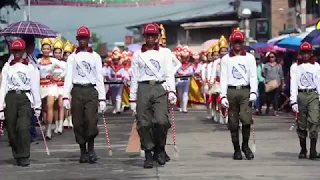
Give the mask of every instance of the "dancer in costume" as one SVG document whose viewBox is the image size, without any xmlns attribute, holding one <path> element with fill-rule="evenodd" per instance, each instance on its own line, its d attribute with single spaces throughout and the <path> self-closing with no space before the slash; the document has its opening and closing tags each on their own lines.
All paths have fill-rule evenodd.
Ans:
<svg viewBox="0 0 320 180">
<path fill-rule="evenodd" d="M 200 61 L 200 57 L 199 53 L 193 53 L 192 55 L 193 61 L 194 75 L 195 79 L 200 80 L 201 78 L 201 73 L 202 65 Z"/>
<path fill-rule="evenodd" d="M 107 67 L 103 67 L 103 75 L 105 76 L 106 80 L 106 81 L 119 83 L 121 82 L 128 81 L 129 79 L 127 72 L 125 71 L 123 66 L 120 62 L 122 55 L 119 49 L 120 48 L 115 47 L 112 52 L 112 63 L 111 65 Z M 123 89 L 124 84 L 111 84 L 109 85 L 111 92 L 112 100 L 112 104 L 114 108 L 113 113 L 116 114 L 120 114 L 121 112 L 122 95 Z"/>
<path fill-rule="evenodd" d="M 30 154 L 30 134 L 29 130 L 31 123 L 30 119 L 32 115 L 31 112 L 31 107 L 35 108 L 35 114 L 38 119 L 41 112 L 41 102 L 39 90 L 39 71 L 22 56 L 25 52 L 26 44 L 24 40 L 20 39 L 13 41 L 10 48 L 13 55 L 13 59 L 5 64 L 2 70 L 2 77 L 0 95 L 0 119 L 6 121 L 8 136 L 13 156 L 18 166 L 29 166 L 30 162 L 29 160 Z"/>
<path fill-rule="evenodd" d="M 68 59 L 68 58 L 74 51 L 73 47 L 69 40 L 68 39 L 64 45 L 63 50 L 63 59 L 66 63 Z M 64 129 L 72 128 L 73 126 L 72 122 L 72 118 L 71 109 L 63 111 L 65 112 L 65 118 L 63 124 Z M 64 78 L 63 80 L 63 86 L 62 83 L 62 82 L 60 82 L 62 86 L 63 88 L 64 86 Z M 59 86 L 58 87 L 59 89 Z"/>
<path fill-rule="evenodd" d="M 58 66 L 56 66 L 53 72 L 53 78 L 55 81 L 57 85 L 57 93 L 58 95 L 57 104 L 54 109 L 54 113 L 55 127 L 54 133 L 59 134 L 57 133 L 61 134 L 63 130 L 64 111 L 62 96 L 63 96 L 63 90 L 64 82 L 65 70 L 62 69 Z M 60 61 L 60 63 L 64 65 L 64 66 L 66 70 L 66 63 L 63 59 L 63 43 L 61 39 L 59 38 L 57 38 L 53 44 L 53 57 Z"/>
<path fill-rule="evenodd" d="M 186 113 L 188 112 L 187 110 L 188 102 L 189 96 L 188 98 L 190 83 L 190 77 L 183 77 L 181 78 L 176 78 L 176 82 L 178 95 L 179 99 L 180 107 L 180 112 Z M 191 54 L 191 53 L 190 49 L 186 46 L 184 46 L 181 53 L 181 60 L 182 64 L 181 68 L 179 68 L 176 74 L 176 76 L 180 77 L 183 76 L 193 76 L 194 74 L 193 66 L 192 65 L 189 61 Z"/>
<path fill-rule="evenodd" d="M 203 86 L 202 84 L 203 89 L 203 93 L 205 98 L 205 101 L 207 109 L 207 119 L 212 119 L 212 111 L 211 102 L 208 102 L 211 100 L 210 87 L 209 81 L 210 81 L 211 74 L 213 63 L 212 50 L 214 45 L 207 50 L 206 55 L 205 62 L 207 63 L 204 63 L 203 68 L 201 74 L 202 80 Z"/>
<path fill-rule="evenodd" d="M 131 66 L 133 72 L 132 75 L 130 90 L 130 106 L 133 111 L 136 112 L 137 130 L 140 136 L 141 144 L 141 149 L 145 151 L 145 157 L 144 168 L 153 168 L 153 158 L 161 165 L 166 164 L 165 149 L 167 132 L 170 127 L 170 123 L 168 117 L 168 100 L 171 104 L 175 104 L 177 99 L 175 93 L 175 84 L 174 73 L 171 71 L 173 66 L 172 61 L 168 61 L 168 59 L 172 59 L 172 53 L 169 49 L 160 47 L 157 43 L 159 32 L 158 28 L 155 24 L 151 23 L 144 26 L 144 35 L 146 42 L 141 49 L 134 53 Z"/>
<path fill-rule="evenodd" d="M 310 146 L 310 152 L 309 157 L 311 160 L 316 159 L 320 157 L 316 150 L 316 146 L 318 137 L 319 111 L 320 77 L 320 66 L 312 60 L 312 45 L 307 42 L 303 42 L 300 46 L 301 61 L 299 60 L 293 72 L 291 72 L 291 94 L 290 98 L 292 109 L 295 113 L 298 113 L 297 124 L 297 133 L 299 138 L 301 150 L 299 154 L 299 159 L 303 159 L 307 158 L 307 154 L 306 139 L 308 136 L 308 132 L 309 130 Z"/>
<path fill-rule="evenodd" d="M 102 62 L 101 57 L 88 46 L 91 35 L 90 30 L 86 27 L 83 26 L 78 29 L 76 38 L 79 43 L 79 46 L 76 50 L 76 52 L 70 55 L 67 62 L 67 70 L 65 78 L 64 93 L 64 106 L 66 109 L 70 109 L 70 96 L 72 96 L 71 103 L 73 112 L 78 112 L 76 113 L 72 113 L 73 128 L 76 140 L 80 147 L 81 154 L 79 162 L 82 163 L 95 163 L 97 160 L 97 156 L 94 150 L 94 140 L 99 133 L 97 125 L 99 117 L 98 110 L 99 106 L 102 113 L 104 113 L 106 107 L 105 100 L 105 95 L 106 95 L 104 86 L 102 70 Z"/>
<path fill-rule="evenodd" d="M 220 51 L 219 49 L 220 57 L 221 58 L 227 54 L 228 54 L 228 44 L 227 39 L 223 36 L 221 36 L 219 42 Z"/>
<path fill-rule="evenodd" d="M 130 82 L 132 74 L 131 66 L 131 62 L 132 54 L 131 52 L 127 52 L 125 51 L 121 54 L 123 54 L 122 63 L 124 70 L 128 79 L 129 80 L 125 82 L 122 95 L 122 107 L 121 111 L 124 111 L 130 109 L 129 97 L 130 93 Z"/>
<path fill-rule="evenodd" d="M 223 39 L 221 44 L 221 41 L 219 41 L 218 45 L 217 43 L 213 49 L 213 57 L 214 61 L 212 70 L 211 74 L 210 83 L 212 88 L 211 89 L 213 99 L 212 100 L 212 105 L 214 121 L 217 122 L 219 122 L 221 124 L 225 124 L 227 118 L 224 118 L 223 114 L 221 113 L 220 113 L 222 109 L 221 110 L 220 101 L 220 94 L 221 90 L 220 85 L 220 61 L 221 61 L 220 56 L 220 52 L 219 54 L 220 49 L 219 44 L 221 45 L 222 44 L 225 43 Z"/>
<path fill-rule="evenodd" d="M 231 36 L 231 41 L 230 41 L 232 48 L 231 52 L 223 57 L 221 60 L 221 74 L 220 78 L 221 92 L 221 104 L 224 108 L 228 108 L 228 128 L 231 133 L 232 142 L 234 147 L 234 152 L 233 159 L 238 160 L 242 160 L 242 156 L 241 149 L 244 153 L 246 158 L 250 160 L 254 158 L 254 155 L 250 149 L 248 143 L 249 142 L 252 120 L 252 115 L 251 106 L 249 102 L 253 103 L 257 98 L 256 94 L 257 90 L 257 69 L 254 56 L 243 49 L 244 40 L 244 36 L 242 32 L 233 32 Z M 242 123 L 242 146 L 240 150 L 239 137 L 239 121 L 243 122 Z"/>
<path fill-rule="evenodd" d="M 44 119 L 46 126 L 45 135 L 46 133 L 46 137 L 49 141 L 52 137 L 52 125 L 54 108 L 54 104 L 55 100 L 58 96 L 57 87 L 57 85 L 53 78 L 53 73 L 55 69 L 57 66 L 63 70 L 64 72 L 66 68 L 64 63 L 54 58 L 50 58 L 50 54 L 52 51 L 52 43 L 50 39 L 46 38 L 41 40 L 41 44 L 42 44 L 41 48 L 42 54 L 42 58 L 38 59 L 40 66 L 40 89 L 41 99 L 46 103 L 43 103 L 44 110 L 43 113 Z"/>
</svg>

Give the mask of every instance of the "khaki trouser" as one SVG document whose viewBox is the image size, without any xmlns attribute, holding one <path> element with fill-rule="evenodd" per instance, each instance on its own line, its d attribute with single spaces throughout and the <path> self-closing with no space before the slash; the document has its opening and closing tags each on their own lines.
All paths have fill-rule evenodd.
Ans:
<svg viewBox="0 0 320 180">
<path fill-rule="evenodd" d="M 6 96 L 5 99 L 6 106 L 5 111 L 5 118 L 8 132 L 8 136 L 10 144 L 12 148 L 13 157 L 16 159 L 19 158 L 30 158 L 30 125 L 31 121 L 30 120 L 32 115 L 31 112 L 31 105 L 30 101 L 26 95 L 25 92 L 21 92 L 9 91 Z"/>
<path fill-rule="evenodd" d="M 97 90 L 92 86 L 76 86 L 75 84 L 71 92 L 72 99 L 71 100 L 71 104 L 72 118 L 73 128 L 77 144 L 86 144 L 89 140 L 93 140 L 99 133 L 97 125 L 99 117 L 98 110 L 98 103 L 99 103 Z"/>
<path fill-rule="evenodd" d="M 170 123 L 168 115 L 168 102 L 166 92 L 161 84 L 153 84 L 155 85 L 149 84 L 139 83 L 138 87 L 137 96 L 137 116 L 136 114 L 137 122 L 137 130 L 139 134 L 141 143 L 141 149 L 148 150 L 163 149 L 166 144 L 166 140 L 167 132 L 170 127 Z"/>
<path fill-rule="evenodd" d="M 318 139 L 318 135 L 319 115 L 319 96 L 317 92 L 315 91 L 311 91 L 313 92 L 299 92 L 298 95 L 298 99 L 297 99 L 299 111 L 297 121 L 297 133 L 300 138 L 304 138 L 308 137 L 306 131 L 309 130 L 309 136 L 311 139 L 314 138 Z"/>
<path fill-rule="evenodd" d="M 239 128 L 239 120 L 241 121 L 242 125 L 250 125 L 253 123 L 252 120 L 252 115 L 251 108 L 249 105 L 249 100 L 250 92 L 249 88 L 239 89 L 234 89 L 228 88 L 227 93 L 227 98 L 229 102 L 228 117 L 229 118 L 228 123 L 228 129 L 232 131 L 234 130 L 238 130 Z"/>
</svg>

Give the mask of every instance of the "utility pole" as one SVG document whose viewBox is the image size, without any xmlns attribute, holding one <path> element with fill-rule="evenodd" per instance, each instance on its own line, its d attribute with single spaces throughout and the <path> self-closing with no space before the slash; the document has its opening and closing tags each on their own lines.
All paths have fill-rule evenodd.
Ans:
<svg viewBox="0 0 320 180">
<path fill-rule="evenodd" d="M 300 5 L 301 11 L 300 9 L 301 19 L 301 30 L 302 32 L 306 32 L 306 0 L 302 0 L 300 1 Z"/>
</svg>

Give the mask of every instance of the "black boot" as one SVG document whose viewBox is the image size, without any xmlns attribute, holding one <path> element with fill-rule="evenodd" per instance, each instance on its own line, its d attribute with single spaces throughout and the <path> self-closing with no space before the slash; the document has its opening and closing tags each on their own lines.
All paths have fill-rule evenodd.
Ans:
<svg viewBox="0 0 320 180">
<path fill-rule="evenodd" d="M 153 168 L 153 159 L 152 152 L 150 150 L 146 150 L 145 152 L 145 156 L 144 167 L 146 169 Z"/>
<path fill-rule="evenodd" d="M 233 159 L 236 160 L 241 160 L 243 159 L 242 154 L 240 149 L 239 138 L 239 134 L 238 130 L 234 131 L 231 131 L 231 135 L 232 141 L 234 148 L 234 152 Z"/>
<path fill-rule="evenodd" d="M 166 161 L 166 153 L 164 147 L 159 147 L 161 148 L 156 148 L 155 152 L 154 153 L 153 159 L 158 162 L 159 165 L 165 165 Z"/>
<path fill-rule="evenodd" d="M 306 159 L 307 157 L 307 153 L 306 142 L 306 138 L 300 138 L 299 137 L 301 150 L 299 154 L 299 159 Z"/>
<path fill-rule="evenodd" d="M 94 140 L 90 140 L 88 143 L 88 162 L 91 163 L 96 163 L 98 159 L 96 154 L 94 150 Z"/>
<path fill-rule="evenodd" d="M 169 162 L 171 159 L 168 155 L 166 151 L 165 152 L 165 158 L 166 162 Z"/>
<path fill-rule="evenodd" d="M 80 144 L 80 148 L 81 154 L 79 161 L 81 163 L 88 163 L 88 156 L 86 146 L 86 144 Z"/>
<path fill-rule="evenodd" d="M 310 152 L 309 159 L 314 160 L 320 158 L 320 154 L 317 153 L 316 149 L 317 139 L 313 138 L 311 139 L 310 140 Z"/>
<path fill-rule="evenodd" d="M 29 158 L 19 158 L 19 166 L 26 167 L 30 165 L 30 161 Z"/>
<path fill-rule="evenodd" d="M 254 159 L 254 155 L 250 148 L 249 147 L 248 142 L 249 144 L 249 140 L 251 129 L 251 125 L 243 125 L 242 130 L 242 135 L 243 139 L 242 146 L 242 151 L 244 152 L 245 156 L 248 160 L 250 160 Z"/>
</svg>

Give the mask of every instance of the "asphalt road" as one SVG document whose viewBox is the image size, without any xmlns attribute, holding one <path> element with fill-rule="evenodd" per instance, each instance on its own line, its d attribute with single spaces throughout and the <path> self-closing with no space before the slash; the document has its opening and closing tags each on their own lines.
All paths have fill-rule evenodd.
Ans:
<svg viewBox="0 0 320 180">
<path fill-rule="evenodd" d="M 294 121 L 294 117 L 290 115 L 281 115 L 276 117 L 261 116 L 255 117 L 256 125 L 255 129 L 257 150 L 254 161 L 245 160 L 237 161 L 232 160 L 233 149 L 230 140 L 230 136 L 225 125 L 219 125 L 205 119 L 206 114 L 204 110 L 195 109 L 186 114 L 176 113 L 177 142 L 180 150 L 180 155 L 178 159 L 174 159 L 162 167 L 157 166 L 152 169 L 142 169 L 143 160 L 138 154 L 125 152 L 133 120 L 130 112 L 118 115 L 107 114 L 108 125 L 113 151 L 113 156 L 109 158 L 103 124 L 101 120 L 99 127 L 101 131 L 96 142 L 96 151 L 100 159 L 97 164 L 78 164 L 79 152 L 78 146 L 75 142 L 72 130 L 65 131 L 63 135 L 57 135 L 48 143 L 52 155 L 47 157 L 39 132 L 40 144 L 32 145 L 31 166 L 26 168 L 13 166 L 11 151 L 5 136 L 1 137 L 0 144 L 0 180 L 123 180 L 133 179 L 146 180 L 198 180 L 202 179 L 219 180 L 302 180 L 320 180 L 320 162 L 307 160 L 299 160 L 297 156 L 300 149 L 295 131 L 288 131 Z M 168 145 L 167 150 L 172 159 L 174 151 L 172 145 Z M 172 138 L 170 133 L 168 144 L 172 144 Z"/>
</svg>

